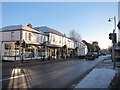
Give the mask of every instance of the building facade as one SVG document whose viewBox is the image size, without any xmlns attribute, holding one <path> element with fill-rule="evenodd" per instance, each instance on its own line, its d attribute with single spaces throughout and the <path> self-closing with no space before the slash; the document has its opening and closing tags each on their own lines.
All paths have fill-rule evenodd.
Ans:
<svg viewBox="0 0 120 90">
<path fill-rule="evenodd" d="M 35 59 L 41 57 L 42 57 L 42 52 L 41 48 L 42 48 L 41 44 L 46 41 L 47 41 L 47 36 L 45 36 L 43 32 L 40 32 L 36 30 L 31 28 L 31 27 L 23 25 L 15 25 L 13 26 L 9 26 L 2 28 L 2 30 L 0 32 L 0 36 L 2 36 L 2 38 L 0 40 L 0 44 L 2 51 L 3 60 L 20 60 L 21 58 L 26 60 L 27 59 Z M 25 42 L 25 46 L 23 48 L 22 46 L 23 42 Z M 17 42 L 18 44 L 15 43 Z"/>
<path fill-rule="evenodd" d="M 46 47 L 47 45 L 47 49 L 48 55 L 47 53 L 48 57 L 49 57 L 53 59 L 61 58 L 65 58 L 70 57 L 71 49 L 75 48 L 74 47 L 74 41 L 70 40 L 69 38 L 65 36 L 57 30 L 44 26 L 42 27 L 35 27 L 35 29 L 41 31 L 45 33 L 45 35 L 49 36 L 48 37 L 48 41 Z"/>
<path fill-rule="evenodd" d="M 74 42 L 74 48 L 73 52 L 74 50 L 74 55 L 78 57 L 85 57 L 88 51 L 87 46 L 87 45 L 82 42 L 77 40 L 74 38 L 70 37 L 69 39 L 73 40 Z"/>
<path fill-rule="evenodd" d="M 28 26 L 22 25 L 16 25 L 3 27 L 0 31 L 0 36 L 3 38 L 0 38 L 0 43 L 1 53 L 3 60 L 23 60 L 40 59 L 46 58 L 51 59 L 51 58 L 53 59 L 68 58 L 77 56 L 81 55 L 85 55 L 85 54 L 87 51 L 86 45 L 85 44 L 74 39 L 74 40 L 68 37 L 67 37 L 61 33 L 59 31 L 46 26 L 41 27 L 37 27 L 33 28 L 31 24 L 26 25 Z"/>
</svg>

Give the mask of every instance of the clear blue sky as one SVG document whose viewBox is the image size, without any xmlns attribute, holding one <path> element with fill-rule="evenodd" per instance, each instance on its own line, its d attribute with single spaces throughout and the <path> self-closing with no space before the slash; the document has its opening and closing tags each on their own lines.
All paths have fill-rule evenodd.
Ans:
<svg viewBox="0 0 120 90">
<path fill-rule="evenodd" d="M 58 30 L 62 33 L 64 33 L 67 35 L 68 35 L 70 30 L 74 29 L 75 30 L 79 33 L 81 34 L 82 39 L 88 41 L 86 42 L 98 41 L 101 48 L 106 48 L 111 45 L 111 42 L 108 35 L 113 29 L 113 21 L 110 23 L 108 23 L 108 19 L 113 17 L 114 16 L 118 17 L 118 3 L 116 2 L 15 2 L 3 2 L 2 5 L 2 26 L 17 25 L 21 24 L 26 25 L 29 23 L 30 23 L 34 26 L 32 27 L 43 26 L 47 26 Z"/>
</svg>

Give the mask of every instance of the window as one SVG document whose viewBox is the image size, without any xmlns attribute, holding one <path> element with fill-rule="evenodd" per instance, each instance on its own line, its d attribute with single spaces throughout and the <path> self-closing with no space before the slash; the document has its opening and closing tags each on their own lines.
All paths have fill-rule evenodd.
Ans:
<svg viewBox="0 0 120 90">
<path fill-rule="evenodd" d="M 61 38 L 59 41 L 60 45 L 61 43 Z"/>
<path fill-rule="evenodd" d="M 65 43 L 66 45 L 66 41 L 65 39 Z"/>
<path fill-rule="evenodd" d="M 55 38 L 53 38 L 53 42 L 55 42 Z"/>
<path fill-rule="evenodd" d="M 37 42 L 39 42 L 39 35 L 37 35 Z"/>
<path fill-rule="evenodd" d="M 31 40 L 31 33 L 29 33 L 29 40 Z"/>
<path fill-rule="evenodd" d="M 11 49 L 11 44 L 9 44 L 5 43 L 5 49 Z"/>
<path fill-rule="evenodd" d="M 27 31 L 25 34 L 25 40 L 27 40 Z"/>
<path fill-rule="evenodd" d="M 11 32 L 11 40 L 14 40 L 14 32 Z"/>
<path fill-rule="evenodd" d="M 43 42 L 43 35 L 41 35 L 41 42 Z"/>
<path fill-rule="evenodd" d="M 55 35 L 53 34 L 51 34 L 51 42 L 55 42 Z"/>
<path fill-rule="evenodd" d="M 45 35 L 45 41 L 47 41 L 47 37 Z"/>
</svg>

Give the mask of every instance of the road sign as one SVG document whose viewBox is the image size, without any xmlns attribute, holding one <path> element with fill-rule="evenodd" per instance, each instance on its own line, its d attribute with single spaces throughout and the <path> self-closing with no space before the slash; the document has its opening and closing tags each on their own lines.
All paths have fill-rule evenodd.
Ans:
<svg viewBox="0 0 120 90">
<path fill-rule="evenodd" d="M 117 26 L 119 29 L 120 31 L 120 20 Z"/>
</svg>

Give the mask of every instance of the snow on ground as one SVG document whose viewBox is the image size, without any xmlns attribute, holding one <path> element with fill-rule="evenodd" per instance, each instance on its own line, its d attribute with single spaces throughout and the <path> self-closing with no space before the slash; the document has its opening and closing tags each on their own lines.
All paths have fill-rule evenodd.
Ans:
<svg viewBox="0 0 120 90">
<path fill-rule="evenodd" d="M 76 88 L 108 88 L 112 79 L 114 78 L 115 74 L 115 70 L 103 68 L 99 69 L 94 69 L 82 80 L 79 84 L 74 87 Z"/>
</svg>

